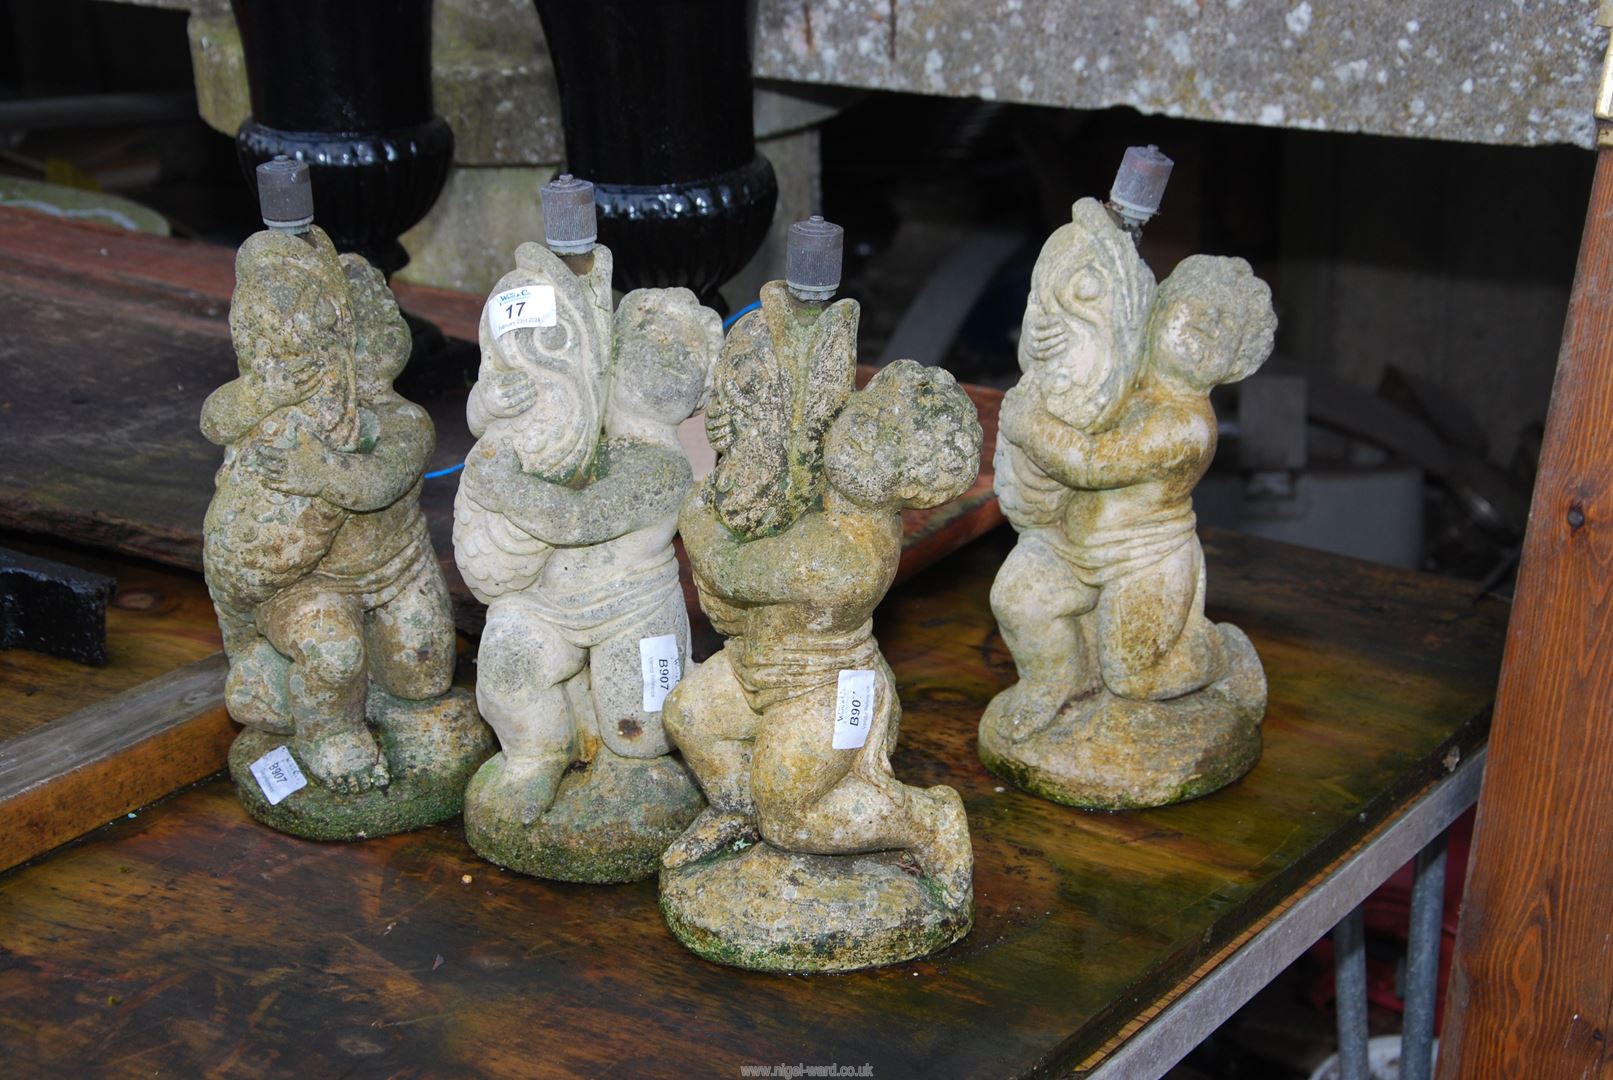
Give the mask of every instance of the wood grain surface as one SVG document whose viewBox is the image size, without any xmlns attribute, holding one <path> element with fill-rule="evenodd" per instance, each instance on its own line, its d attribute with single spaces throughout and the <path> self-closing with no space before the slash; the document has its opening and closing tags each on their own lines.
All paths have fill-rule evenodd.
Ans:
<svg viewBox="0 0 1613 1080">
<path fill-rule="evenodd" d="M 92 830 L 111 819 L 219 770 L 237 727 L 222 710 L 222 664 L 220 632 L 206 588 L 197 574 L 146 562 L 0 533 L 0 544 L 112 576 L 118 585 L 107 611 L 108 665 L 92 667 L 22 649 L 0 651 L 0 867 L 8 867 Z M 211 656 L 215 662 L 205 671 L 188 679 L 175 674 Z"/>
<path fill-rule="evenodd" d="M 1441 1077 L 1586 1077 L 1606 1075 L 1613 1033 L 1613 768 L 1613 489 L 1613 276 L 1613 158 L 1600 150 L 1524 547 L 1496 707 L 1495 731 L 1481 798 L 1446 1011 L 1440 1067 Z"/>
<path fill-rule="evenodd" d="M 20 210 L 0 208 L 0 468 L 0 527 L 65 538 L 195 570 L 201 568 L 201 527 L 222 451 L 202 438 L 197 424 L 206 394 L 237 374 L 226 325 L 235 253 L 229 248 L 99 227 Z M 903 573 L 908 574 L 1002 522 L 992 491 L 991 457 L 1000 391 L 969 386 L 986 431 L 980 480 L 963 497 L 939 509 L 908 513 Z M 465 403 L 476 372 L 477 349 L 463 342 L 436 358 L 434 369 L 406 371 L 398 388 L 428 411 L 437 429 L 437 445 L 428 472 L 461 463 L 473 442 L 465 422 Z M 466 632 L 479 633 L 484 612 L 461 583 L 451 555 L 452 508 L 458 477 L 426 480 L 421 500 L 455 600 L 457 624 Z M 484 297 L 399 283 L 395 290 L 404 309 L 428 317 L 449 336 L 474 342 Z"/>
<path fill-rule="evenodd" d="M 1264 758 L 1245 780 L 1201 801 L 1143 813 L 1089 814 L 1002 789 L 976 762 L 974 732 L 985 702 L 1012 679 L 1012 664 L 989 615 L 988 588 L 1012 538 L 1001 529 L 894 590 L 876 615 L 876 631 L 895 672 L 906 711 L 895 772 L 911 784 L 951 783 L 965 795 L 976 846 L 977 927 L 956 947 L 925 961 L 845 976 L 775 977 L 717 967 L 687 954 L 662 926 L 653 886 L 573 887 L 519 877 L 476 860 L 455 823 L 354 846 L 319 844 L 274 834 L 247 820 L 226 782 L 215 779 L 0 877 L 0 1035 L 10 1075 L 451 1076 L 738 1076 L 741 1064 L 872 1064 L 875 1077 L 1052 1075 L 1066 1069 L 1292 892 L 1438 774 L 1451 747 L 1465 751 L 1482 741 L 1507 612 L 1465 585 L 1219 533 L 1207 538 L 1212 615 L 1243 625 L 1263 655 L 1272 688 Z"/>
<path fill-rule="evenodd" d="M 153 801 L 218 771 L 239 728 L 221 706 L 227 665 L 221 651 L 0 743 L 0 867 L 9 867 L 81 835 L 112 818 Z"/>
<path fill-rule="evenodd" d="M 107 611 L 108 665 L 93 667 L 19 648 L 0 651 L 0 743 L 73 711 L 132 688 L 221 649 L 221 638 L 213 608 L 202 580 L 195 574 L 134 559 L 53 544 L 11 534 L 0 534 L 1 545 L 114 577 L 118 587 Z"/>
</svg>

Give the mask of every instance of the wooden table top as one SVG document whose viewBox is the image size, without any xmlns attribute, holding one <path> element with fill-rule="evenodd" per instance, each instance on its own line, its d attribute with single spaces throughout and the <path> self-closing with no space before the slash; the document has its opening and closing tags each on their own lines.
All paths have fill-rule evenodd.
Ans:
<svg viewBox="0 0 1613 1080">
<path fill-rule="evenodd" d="M 653 882 L 607 888 L 547 883 L 504 872 L 475 858 L 456 823 L 357 845 L 320 844 L 278 835 L 249 821 L 224 780 L 208 781 L 0 877 L 0 1035 L 10 1075 L 55 1075 L 94 1066 L 110 1075 L 397 1076 L 738 1075 L 741 1064 L 871 1064 L 877 1077 L 1036 1075 L 1064 1071 L 1449 767 L 1446 760 L 1483 742 L 1507 611 L 1465 584 L 1220 533 L 1207 537 L 1211 615 L 1241 624 L 1261 651 L 1272 687 L 1263 760 L 1243 782 L 1195 803 L 1148 812 L 1084 813 L 1003 789 L 975 760 L 975 726 L 987 700 L 1012 679 L 1012 663 L 988 612 L 988 588 L 1012 538 L 1001 529 L 894 590 L 876 616 L 876 629 L 897 678 L 906 714 L 894 768 L 909 784 L 951 783 L 964 794 L 975 838 L 977 925 L 964 941 L 928 960 L 845 976 L 781 977 L 720 968 L 686 953 L 661 924 Z"/>
</svg>

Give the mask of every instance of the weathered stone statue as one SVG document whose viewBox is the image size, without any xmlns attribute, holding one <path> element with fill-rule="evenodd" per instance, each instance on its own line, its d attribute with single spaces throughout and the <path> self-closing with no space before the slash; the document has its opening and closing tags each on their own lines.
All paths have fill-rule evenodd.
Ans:
<svg viewBox="0 0 1613 1080">
<path fill-rule="evenodd" d="M 1217 430 L 1207 396 L 1211 387 L 1248 377 L 1270 354 L 1276 322 L 1269 290 L 1241 259 L 1193 255 L 1159 286 L 1109 209 L 1085 198 L 1046 243 L 1035 267 L 1020 341 L 1021 382 L 1003 399 L 996 456 L 996 490 L 1019 541 L 992 586 L 992 607 L 1021 679 L 991 701 L 979 728 L 980 757 L 992 771 L 1025 789 L 1063 803 L 1098 808 L 1155 806 L 1200 796 L 1242 776 L 1258 759 L 1267 683 L 1248 637 L 1231 624 L 1211 624 L 1204 615 L 1205 571 L 1190 496 L 1214 455 Z"/>
<path fill-rule="evenodd" d="M 205 524 L 204 565 L 231 665 L 226 688 L 228 710 L 246 727 L 230 750 L 230 768 L 248 812 L 280 830 L 319 839 L 353 839 L 412 829 L 459 813 L 466 780 L 491 751 L 491 734 L 478 718 L 469 693 L 451 689 L 456 647 L 447 591 L 418 503 L 421 471 L 435 443 L 426 413 L 396 394 L 391 383 L 408 359 L 411 336 L 380 273 L 355 254 L 338 257 L 325 233 L 304 221 L 254 234 L 240 249 L 230 320 L 241 376 L 215 391 L 203 407 L 202 430 L 227 448 Z M 261 181 L 267 208 L 276 176 Z"/>
<path fill-rule="evenodd" d="M 888 758 L 897 741 L 900 706 L 892 676 L 872 635 L 870 615 L 892 582 L 901 548 L 901 508 L 936 506 L 961 494 L 977 475 L 981 433 L 972 403 L 946 372 L 901 360 L 879 372 L 864 390 L 854 393 L 856 303 L 802 302 L 776 281 L 763 288 L 761 310 L 740 320 L 724 346 L 708 421 L 719 460 L 715 473 L 686 500 L 679 522 L 705 612 L 728 639 L 723 649 L 687 675 L 666 702 L 665 724 L 711 804 L 662 859 L 661 907 L 671 929 L 689 948 L 710 960 L 764 970 L 830 971 L 895 962 L 938 950 L 968 932 L 972 917 L 972 853 L 962 801 L 951 787 L 914 788 L 895 780 Z"/>
<path fill-rule="evenodd" d="M 470 422 L 480 439 L 469 455 L 456 508 L 456 557 L 466 580 L 490 608 L 478 655 L 478 700 L 503 747 L 476 775 L 466 796 L 466 838 L 484 858 L 522 872 L 570 881 L 626 882 L 654 874 L 661 853 L 703 806 L 698 788 L 672 750 L 662 723 L 663 699 L 689 663 L 689 624 L 672 544 L 679 506 L 693 479 L 675 430 L 704 401 L 722 338 L 720 317 L 683 288 L 630 292 L 611 316 L 610 253 L 602 246 L 566 258 L 534 243 L 517 250 L 517 269 L 497 286 L 482 323 L 483 367 L 470 404 Z M 502 326 L 500 298 L 525 291 L 555 313 L 550 325 Z"/>
</svg>

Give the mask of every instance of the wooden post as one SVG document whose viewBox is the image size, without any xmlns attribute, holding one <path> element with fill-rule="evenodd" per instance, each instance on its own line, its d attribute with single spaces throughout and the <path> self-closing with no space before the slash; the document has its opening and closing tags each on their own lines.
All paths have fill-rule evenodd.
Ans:
<svg viewBox="0 0 1613 1080">
<path fill-rule="evenodd" d="M 1500 680 L 1477 828 L 1448 997 L 1439 1075 L 1443 1078 L 1596 1076 L 1613 1061 L 1608 1039 L 1613 1038 L 1613 159 L 1613 54 L 1611 50 L 1597 109 L 1599 128 L 1595 176 L 1563 341 Z M 1604 3 L 1599 23 L 1609 25 L 1613 4 Z"/>
</svg>

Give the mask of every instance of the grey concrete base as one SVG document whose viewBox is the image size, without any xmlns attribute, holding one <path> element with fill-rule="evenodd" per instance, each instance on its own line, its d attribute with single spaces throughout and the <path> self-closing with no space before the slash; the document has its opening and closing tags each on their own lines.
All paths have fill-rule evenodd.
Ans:
<svg viewBox="0 0 1613 1080">
<path fill-rule="evenodd" d="M 507 869 L 547 879 L 587 883 L 616 883 L 642 880 L 655 874 L 662 854 L 706 805 L 687 769 L 675 754 L 649 759 L 623 758 L 600 746 L 592 762 L 565 775 L 552 806 L 537 821 L 524 825 L 509 803 L 487 796 L 504 761 L 501 753 L 482 766 L 466 793 L 465 826 L 467 843 L 482 857 Z"/>
<path fill-rule="evenodd" d="M 981 720 L 978 749 L 983 763 L 995 774 L 1022 789 L 1060 803 L 1092 809 L 1123 809 L 1166 805 L 1205 795 L 1242 777 L 1257 762 L 1261 748 L 1260 723 L 1266 707 L 1267 687 L 1261 663 L 1247 637 L 1234 626 L 1219 624 L 1229 663 L 1229 674 L 1201 690 L 1169 701 L 1153 702 L 1121 699 L 1104 690 L 1066 704 L 1047 726 L 1027 732 L 1015 731 L 1007 720 L 1014 687 L 995 697 Z"/>
<path fill-rule="evenodd" d="M 257 820 L 279 831 L 315 840 L 354 840 L 390 835 L 446 820 L 461 812 L 467 782 L 494 748 L 492 733 L 480 719 L 471 693 L 458 688 L 432 702 L 408 702 L 372 690 L 367 706 L 368 718 L 384 752 L 391 778 L 386 787 L 355 794 L 339 794 L 312 782 L 271 807 L 250 770 L 251 764 L 278 746 L 292 747 L 290 738 L 247 728 L 235 739 L 228 757 L 229 769 L 243 807 Z M 299 758 L 298 763 L 306 776 L 307 767 Z"/>
<path fill-rule="evenodd" d="M 669 927 L 684 945 L 707 960 L 738 967 L 774 972 L 823 972 L 846 971 L 901 962 L 933 953 L 962 938 L 972 926 L 972 901 L 956 906 L 946 903 L 938 886 L 921 876 L 913 863 L 894 853 L 830 856 L 785 852 L 762 841 L 737 852 L 729 851 L 661 873 L 660 905 Z"/>
</svg>

